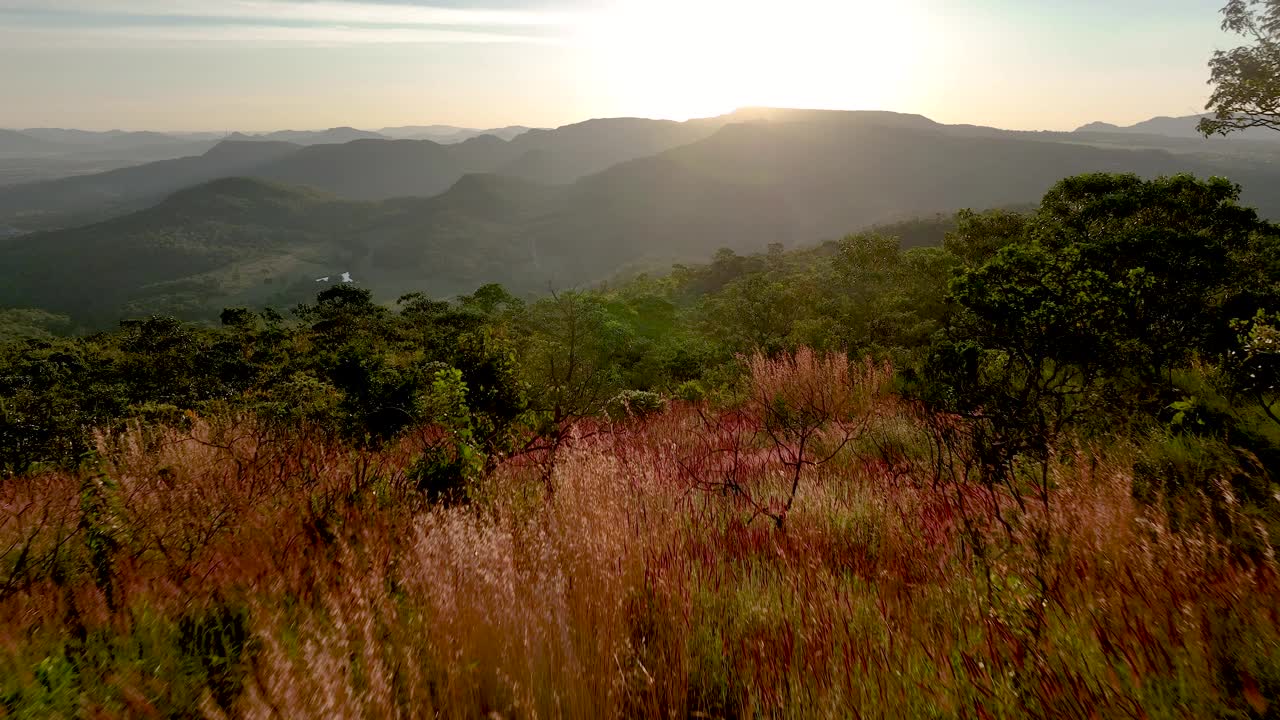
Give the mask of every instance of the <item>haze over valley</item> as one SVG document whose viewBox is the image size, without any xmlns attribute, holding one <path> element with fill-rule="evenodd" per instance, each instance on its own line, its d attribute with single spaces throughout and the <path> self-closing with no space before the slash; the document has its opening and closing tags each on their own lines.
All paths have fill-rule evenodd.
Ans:
<svg viewBox="0 0 1280 720">
<path fill-rule="evenodd" d="M 1244 199 L 1269 217 L 1280 213 L 1275 194 L 1260 189 L 1280 184 L 1280 142 L 1237 137 L 1227 141 L 1191 137 L 1198 117 L 1169 120 L 1133 130 L 1089 125 L 1073 133 L 1031 132 L 939 124 L 916 114 L 760 109 L 683 122 L 631 118 L 591 120 L 550 130 L 515 128 L 458 139 L 458 129 L 415 127 L 377 133 L 346 129 L 227 136 L 197 154 L 95 173 L 0 188 L 0 224 L 8 228 L 0 256 L 13 278 L 0 292 L 0 303 L 54 310 L 90 327 L 128 315 L 173 314 L 190 319 L 213 318 L 223 307 L 237 304 L 291 306 L 307 298 L 312 276 L 338 266 L 352 268 L 384 302 L 414 290 L 446 298 L 495 281 L 523 294 L 590 286 L 622 273 L 704 258 L 719 248 L 756 253 L 769 244 L 812 245 L 867 227 L 973 208 L 1029 207 L 1060 177 L 1089 172 L 1130 171 L 1149 177 L 1185 172 L 1232 177 L 1245 185 Z M 136 141 L 90 135 L 96 147 Z"/>
</svg>

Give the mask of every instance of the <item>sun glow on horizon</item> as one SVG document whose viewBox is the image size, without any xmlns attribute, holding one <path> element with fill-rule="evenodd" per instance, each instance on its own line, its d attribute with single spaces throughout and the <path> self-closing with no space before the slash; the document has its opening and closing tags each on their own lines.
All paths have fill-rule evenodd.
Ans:
<svg viewBox="0 0 1280 720">
<path fill-rule="evenodd" d="M 857 0 L 619 0 L 587 29 L 587 40 L 615 107 L 625 113 L 682 120 L 720 114 L 741 107 L 794 107 L 848 109 L 890 108 L 901 104 L 913 68 L 933 44 L 927 16 L 912 2 L 879 3 Z M 915 38 L 905 47 L 903 37 Z"/>
</svg>

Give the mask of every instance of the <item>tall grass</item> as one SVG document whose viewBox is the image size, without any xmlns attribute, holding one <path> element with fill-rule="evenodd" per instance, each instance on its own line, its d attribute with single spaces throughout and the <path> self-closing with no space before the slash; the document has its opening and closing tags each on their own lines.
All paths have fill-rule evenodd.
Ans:
<svg viewBox="0 0 1280 720">
<path fill-rule="evenodd" d="M 836 717 L 1239 718 L 1280 716 L 1280 609 L 1274 555 L 1245 564 L 1195 526 L 1172 531 L 1165 517 L 1132 499 L 1131 449 L 1105 447 L 1064 453 L 1055 461 L 1048 560 L 994 522 L 976 524 L 994 551 L 977 563 L 958 505 L 972 489 L 938 486 L 936 463 L 919 410 L 885 392 L 888 371 L 808 354 L 779 360 L 751 359 L 745 403 L 728 410 L 678 402 L 653 417 L 576 428 L 555 466 L 554 492 L 547 492 L 542 463 L 523 457 L 505 461 L 458 507 L 429 506 L 406 475 L 431 433 L 373 452 L 356 452 L 304 432 L 282 439 L 246 420 L 199 421 L 185 431 L 136 427 L 82 474 L 44 473 L 0 485 L 0 717 L 463 717 L 544 718 Z M 779 397 L 792 408 L 825 402 L 810 455 L 768 429 Z M 756 510 L 786 496 L 800 473 L 785 525 L 769 521 Z"/>
</svg>

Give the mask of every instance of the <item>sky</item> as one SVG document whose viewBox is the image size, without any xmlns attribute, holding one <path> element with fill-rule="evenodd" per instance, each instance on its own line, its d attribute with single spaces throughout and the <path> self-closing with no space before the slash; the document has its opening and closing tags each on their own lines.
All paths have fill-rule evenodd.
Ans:
<svg viewBox="0 0 1280 720">
<path fill-rule="evenodd" d="M 1206 63 L 1214 50 L 1232 47 L 1233 38 L 1219 31 L 1219 0 L 0 0 L 0 128 L 69 127 L 92 129 L 252 131 L 443 124 L 482 128 L 522 125 L 553 127 L 595 117 L 637 116 L 682 119 L 715 115 L 748 106 L 891 110 L 924 114 L 940 122 L 981 124 L 1013 129 L 1069 129 L 1097 119 L 1126 125 L 1155 116 L 1201 113 L 1208 92 Z"/>
</svg>

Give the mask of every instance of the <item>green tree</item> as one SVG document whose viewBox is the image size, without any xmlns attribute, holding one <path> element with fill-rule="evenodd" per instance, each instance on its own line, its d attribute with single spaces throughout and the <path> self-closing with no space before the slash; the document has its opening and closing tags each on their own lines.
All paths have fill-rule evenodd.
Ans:
<svg viewBox="0 0 1280 720">
<path fill-rule="evenodd" d="M 609 401 L 625 387 L 622 378 L 626 359 L 634 342 L 634 334 L 628 326 L 611 315 L 603 298 L 593 293 L 568 292 L 556 294 L 530 306 L 521 319 L 523 371 L 529 390 L 531 427 L 535 441 L 528 447 L 547 451 L 543 479 L 549 492 L 554 491 L 553 474 L 558 454 L 578 420 L 603 414 Z"/>
<path fill-rule="evenodd" d="M 1084 284 L 1062 301 L 1088 313 L 1061 345 L 1072 349 L 1081 363 L 1088 356 L 1100 356 L 1113 373 L 1125 367 L 1141 373 L 1161 372 L 1196 355 L 1218 359 L 1234 342 L 1231 319 L 1252 316 L 1258 308 L 1275 305 L 1280 266 L 1276 265 L 1277 228 L 1239 204 L 1240 187 L 1218 177 L 1203 181 L 1186 174 L 1146 181 L 1132 175 L 1096 174 L 1067 178 L 1048 192 L 1028 231 L 1028 238 L 1058 263 L 1067 263 L 1068 273 L 1055 276 Z"/>
<path fill-rule="evenodd" d="M 1231 320 L 1274 307 L 1280 300 L 1274 256 L 1278 230 L 1238 203 L 1239 188 L 1221 179 L 1203 181 L 1184 175 L 1147 181 L 1132 175 L 1096 174 L 1065 179 L 1047 193 L 1039 210 L 1025 225 L 1009 224 L 1015 232 L 991 258 L 961 274 L 952 286 L 954 298 L 963 309 L 953 336 L 999 352 L 1029 380 L 1052 367 L 1077 369 L 1088 376 L 1156 383 L 1172 368 L 1184 365 L 1194 357 L 1221 358 L 1236 342 Z"/>
<path fill-rule="evenodd" d="M 293 312 L 300 320 L 311 325 L 315 332 L 328 342 L 347 342 L 354 338 L 376 336 L 385 332 L 389 313 L 386 308 L 374 303 L 369 290 L 348 285 L 336 285 L 318 294 L 316 304 L 301 304 Z"/>
<path fill-rule="evenodd" d="M 1273 422 L 1280 425 L 1280 417 L 1274 409 L 1280 398 L 1280 314 L 1268 314 L 1260 310 L 1251 320 L 1237 320 L 1232 324 L 1240 333 L 1240 349 L 1231 351 L 1227 367 L 1236 390 L 1255 402 L 1265 415 Z"/>
<path fill-rule="evenodd" d="M 1207 106 L 1215 115 L 1200 122 L 1199 131 L 1206 135 L 1229 133 L 1255 127 L 1280 129 L 1280 0 L 1230 0 L 1224 8 L 1222 28 L 1245 38 L 1248 44 L 1229 50 L 1216 52 L 1210 62 L 1210 84 L 1215 87 Z"/>
<path fill-rule="evenodd" d="M 620 368 L 616 360 L 626 352 L 633 339 L 630 329 L 611 315 L 601 298 L 590 293 L 568 292 L 555 295 L 533 305 L 524 319 L 525 347 L 525 369 L 535 406 L 554 427 L 581 418 L 600 414 L 608 400 L 622 388 Z"/>
<path fill-rule="evenodd" d="M 516 345 L 511 325 L 525 305 L 498 285 L 486 285 L 472 295 L 459 298 L 456 303 L 431 299 L 418 293 L 400 298 L 399 330 L 403 335 L 403 343 L 421 353 L 427 359 L 450 367 L 461 372 L 475 440 L 491 462 L 512 449 L 517 421 L 524 415 L 528 405 L 527 391 L 516 357 Z"/>
<path fill-rule="evenodd" d="M 1022 236 L 1030 219 L 1026 214 L 1000 210 L 995 210 L 979 213 L 969 210 L 961 210 L 956 217 L 956 227 L 945 235 L 943 247 L 962 262 L 965 268 L 974 268 L 990 260 L 998 250 Z"/>
<path fill-rule="evenodd" d="M 831 288 L 836 294 L 832 306 L 842 328 L 840 348 L 856 358 L 864 356 L 895 356 L 895 360 L 903 361 L 915 349 L 926 345 L 949 311 L 946 302 L 946 287 L 956 263 L 954 257 L 936 248 L 917 248 L 903 252 L 900 237 L 873 232 L 850 236 L 840 241 L 832 265 L 835 275 Z"/>
<path fill-rule="evenodd" d="M 451 368 L 434 371 L 424 398 L 427 413 L 444 436 L 440 440 L 427 448 L 410 471 L 422 492 L 433 502 L 457 503 L 465 500 L 469 484 L 486 468 L 486 461 L 473 433 L 475 417 L 467 406 L 468 389 L 461 371 Z"/>
<path fill-rule="evenodd" d="M 797 284 L 786 284 L 765 274 L 755 273 L 727 284 L 716 295 L 705 303 L 705 320 L 707 333 L 738 354 L 760 351 L 770 355 L 776 354 L 786 347 L 796 320 L 805 307 L 794 302 L 792 297 L 799 288 Z"/>
<path fill-rule="evenodd" d="M 988 260 L 963 272 L 951 285 L 958 311 L 945 338 L 935 348 L 926 370 L 926 396 L 946 410 L 969 419 L 975 460 L 989 483 L 1005 483 L 1017 493 L 1031 479 L 1038 499 L 1048 503 L 1049 464 L 1054 446 L 1068 429 L 1092 427 L 1112 434 L 1122 424 L 1152 417 L 1178 395 L 1172 375 L 1199 360 L 1219 363 L 1238 342 L 1232 320 L 1280 305 L 1273 257 L 1278 230 L 1238 204 L 1238 188 L 1221 179 L 1203 181 L 1184 175 L 1147 181 L 1132 175 L 1096 174 L 1065 179 L 1047 193 L 1039 210 L 1024 225 L 1009 224 L 1014 232 Z M 1038 471 L 1033 478 L 1017 472 L 1028 460 Z"/>
</svg>

